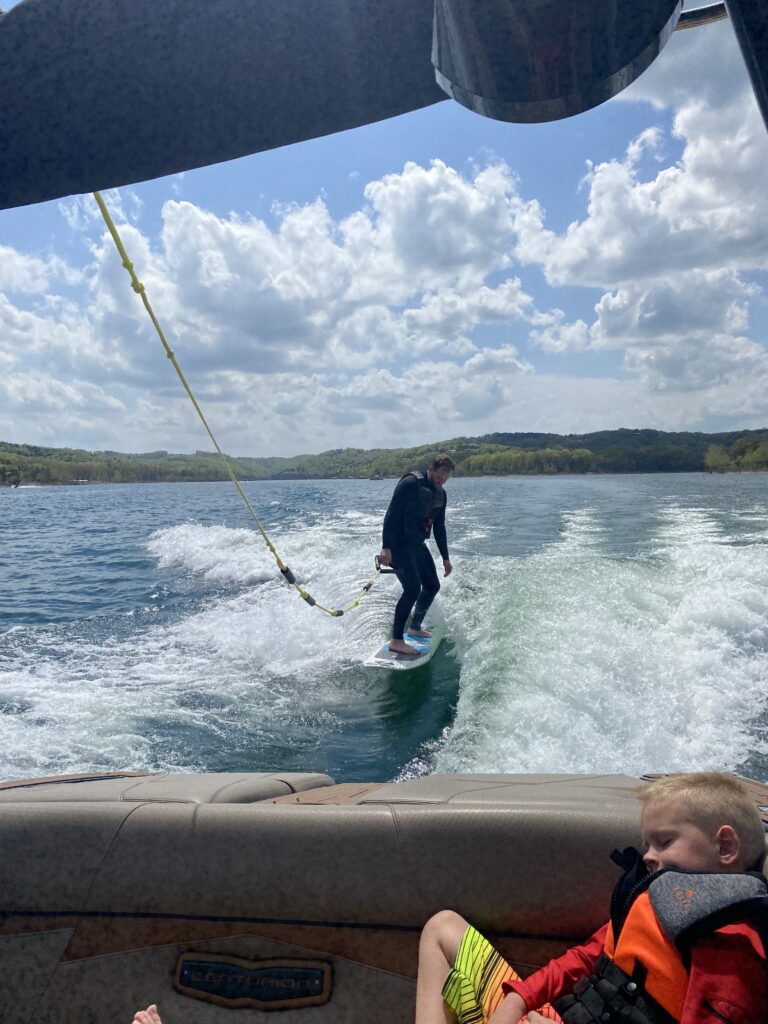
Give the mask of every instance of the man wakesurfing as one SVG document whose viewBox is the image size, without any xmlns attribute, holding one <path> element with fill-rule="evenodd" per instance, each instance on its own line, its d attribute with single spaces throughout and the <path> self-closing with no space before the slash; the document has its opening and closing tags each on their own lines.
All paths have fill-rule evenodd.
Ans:
<svg viewBox="0 0 768 1024">
<path fill-rule="evenodd" d="M 431 633 L 423 627 L 424 618 L 440 588 L 434 561 L 426 543 L 432 532 L 443 561 L 445 578 L 453 571 L 449 560 L 445 520 L 447 498 L 443 488 L 455 467 L 449 455 L 439 454 L 431 462 L 425 472 L 413 471 L 405 474 L 397 484 L 384 518 L 382 544 L 379 561 L 382 566 L 392 566 L 402 584 L 403 592 L 395 608 L 392 636 L 388 646 L 390 651 L 408 655 L 419 655 L 419 651 L 404 640 L 405 625 L 413 609 L 413 614 L 407 634 L 416 637 L 428 637 Z"/>
</svg>

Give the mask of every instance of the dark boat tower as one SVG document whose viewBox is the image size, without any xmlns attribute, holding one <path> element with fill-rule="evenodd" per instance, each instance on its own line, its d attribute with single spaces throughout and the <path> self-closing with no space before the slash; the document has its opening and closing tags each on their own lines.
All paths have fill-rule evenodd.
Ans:
<svg viewBox="0 0 768 1024">
<path fill-rule="evenodd" d="M 480 5 L 458 0 L 159 0 L 24 0 L 0 17 L 0 209 L 142 181 L 353 128 L 453 98 L 480 114 L 509 121 L 535 122 L 570 116 L 599 104 L 628 86 L 655 58 L 675 29 L 730 14 L 764 118 L 768 121 L 768 7 L 753 0 L 733 0 L 681 13 L 682 0 L 484 0 Z"/>
</svg>

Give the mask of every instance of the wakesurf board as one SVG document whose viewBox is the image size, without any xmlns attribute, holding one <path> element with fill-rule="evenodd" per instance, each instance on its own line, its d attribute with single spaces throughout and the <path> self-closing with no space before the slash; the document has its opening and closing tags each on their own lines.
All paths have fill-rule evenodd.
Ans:
<svg viewBox="0 0 768 1024">
<path fill-rule="evenodd" d="M 434 631 L 432 637 L 418 637 L 406 633 L 404 638 L 407 644 L 419 650 L 419 655 L 410 655 L 389 651 L 388 640 L 362 663 L 368 667 L 375 667 L 393 670 L 407 670 L 419 667 L 429 662 L 441 642 L 442 634 Z"/>
</svg>

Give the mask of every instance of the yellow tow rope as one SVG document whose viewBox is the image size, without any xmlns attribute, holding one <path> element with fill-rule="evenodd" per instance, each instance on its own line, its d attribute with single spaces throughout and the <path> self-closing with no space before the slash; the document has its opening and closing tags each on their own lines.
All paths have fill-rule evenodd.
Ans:
<svg viewBox="0 0 768 1024">
<path fill-rule="evenodd" d="M 165 337 L 162 329 L 149 303 L 144 285 L 139 281 L 132 263 L 128 257 L 120 236 L 102 197 L 98 191 L 93 194 L 126 270 L 130 277 L 133 290 L 139 295 L 161 341 L 165 351 L 212 442 L 226 470 L 252 517 L 260 534 L 273 556 L 280 571 L 285 578 L 297 591 L 304 601 L 333 617 L 339 617 L 356 607 L 375 582 L 381 572 L 378 568 L 375 574 L 363 587 L 358 596 L 341 609 L 332 609 L 319 604 L 312 595 L 297 582 L 292 571 L 282 560 L 256 514 L 232 469 L 226 456 L 219 445 Z"/>
</svg>

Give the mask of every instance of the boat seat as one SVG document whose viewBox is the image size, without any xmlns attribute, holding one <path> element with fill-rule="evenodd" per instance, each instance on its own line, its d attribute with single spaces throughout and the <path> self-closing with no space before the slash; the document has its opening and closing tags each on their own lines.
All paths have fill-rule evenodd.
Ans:
<svg viewBox="0 0 768 1024">
<path fill-rule="evenodd" d="M 587 775 L 547 774 L 514 775 L 492 774 L 448 774 L 427 776 L 394 783 L 343 783 L 316 789 L 306 789 L 287 796 L 280 795 L 272 799 L 274 803 L 339 805 L 350 804 L 369 806 L 384 804 L 394 807 L 404 805 L 467 807 L 509 807 L 521 804 L 552 810 L 558 806 L 577 804 L 593 810 L 604 810 L 607 806 L 624 811 L 629 803 L 630 814 L 639 812 L 634 793 L 641 782 L 634 777 L 614 774 Z"/>
<path fill-rule="evenodd" d="M 420 804 L 476 806 L 495 806 L 525 805 L 551 808 L 563 804 L 576 804 L 585 809 L 592 807 L 606 808 L 606 804 L 631 802 L 633 811 L 638 810 L 635 795 L 640 780 L 625 775 L 609 774 L 582 775 L 554 774 L 507 775 L 501 774 L 448 774 L 427 776 L 381 786 L 363 795 L 360 802 L 364 804 Z"/>
<path fill-rule="evenodd" d="M 197 774 L 181 773 L 167 774 L 127 773 L 86 775 L 8 782 L 0 784 L 0 803 L 117 802 L 142 803 L 249 804 L 334 785 L 333 779 L 326 775 L 317 773 L 213 773 Z"/>
<path fill-rule="evenodd" d="M 9 1024 L 69 1024 L 73 1020 L 127 1020 L 137 1007 L 157 1000 L 169 1020 L 215 1024 L 229 1011 L 208 1001 L 208 980 L 226 994 L 233 966 L 256 972 L 267 962 L 294 970 L 296 962 L 329 969 L 333 988 L 329 1004 L 285 1010 L 281 1021 L 404 1024 L 412 1020 L 419 931 L 434 912 L 453 907 L 488 935 L 523 976 L 603 925 L 619 870 L 608 858 L 612 849 L 639 844 L 638 780 L 622 775 L 434 775 L 393 784 L 345 783 L 337 786 L 325 775 L 281 773 L 159 776 L 124 773 L 120 776 L 38 780 L 0 785 L 0 863 L 4 867 L 0 921 L 0 958 L 12 988 L 0 993 L 0 1020 Z M 209 973 L 193 992 L 179 986 L 181 964 L 199 960 Z M 249 1020 L 271 1023 L 270 1007 L 245 1010 Z"/>
<path fill-rule="evenodd" d="M 586 777 L 581 797 L 576 780 L 555 777 L 534 786 L 526 776 L 508 776 L 502 786 L 497 778 L 433 777 L 402 784 L 403 794 L 430 794 L 432 801 L 398 800 L 401 786 L 382 786 L 361 795 L 362 804 L 292 804 L 261 800 L 250 803 L 196 802 L 192 794 L 214 796 L 228 787 L 204 788 L 206 776 L 190 777 L 189 792 L 171 777 L 122 779 L 127 796 L 117 800 L 27 799 L 8 789 L 0 830 L 0 858 L 7 870 L 6 911 L 134 915 L 187 916 L 360 927 L 408 929 L 416 933 L 429 915 L 448 905 L 460 908 L 482 927 L 522 934 L 574 938 L 585 936 L 601 923 L 618 870 L 607 860 L 611 849 L 638 842 L 639 807 L 631 792 L 638 782 L 624 777 Z M 463 792 L 464 803 L 448 798 L 453 785 Z M 73 794 L 95 783 L 70 785 Z M 74 893 L 74 878 L 81 879 L 82 892 Z M 139 799 L 142 792 L 154 793 L 155 799 Z M 484 790 L 489 802 L 476 802 Z"/>
</svg>

